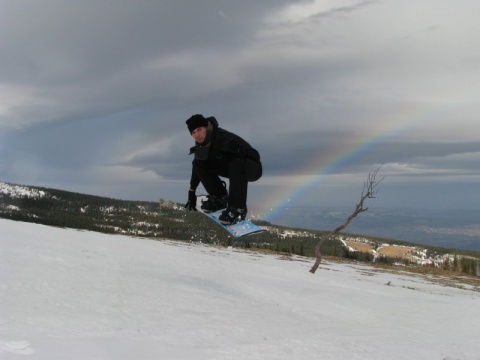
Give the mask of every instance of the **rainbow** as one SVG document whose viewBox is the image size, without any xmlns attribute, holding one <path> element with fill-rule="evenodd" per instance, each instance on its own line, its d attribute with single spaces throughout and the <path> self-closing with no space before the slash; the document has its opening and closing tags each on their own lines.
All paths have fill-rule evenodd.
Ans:
<svg viewBox="0 0 480 360">
<path fill-rule="evenodd" d="M 421 125 L 425 126 L 433 122 L 445 113 L 459 106 L 458 102 L 435 107 L 419 109 L 398 114 L 393 118 L 385 122 L 391 125 L 385 125 L 372 134 L 370 129 L 368 135 L 358 135 L 353 141 L 338 148 L 332 149 L 330 153 L 314 154 L 311 159 L 292 171 L 289 182 L 269 195 L 262 203 L 266 205 L 267 209 L 263 209 L 259 217 L 274 222 L 280 216 L 284 208 L 298 203 L 313 189 L 317 187 L 331 175 L 344 171 L 357 163 L 359 159 L 374 151 L 390 144 L 397 139 L 404 138 L 412 131 Z M 366 169 L 366 175 L 376 168 Z M 308 174 L 300 176 L 294 174 Z"/>
</svg>

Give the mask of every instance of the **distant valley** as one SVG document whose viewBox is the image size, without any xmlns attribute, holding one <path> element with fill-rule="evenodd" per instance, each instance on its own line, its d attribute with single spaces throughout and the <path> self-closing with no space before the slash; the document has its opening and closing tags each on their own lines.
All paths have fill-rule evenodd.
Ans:
<svg viewBox="0 0 480 360">
<path fill-rule="evenodd" d="M 361 214 L 352 221 L 348 228 L 349 233 L 361 234 L 380 238 L 401 240 L 424 245 L 480 251 L 480 211 L 474 211 L 458 210 L 452 211 L 408 209 L 379 209 L 372 205 L 368 211 Z M 311 229 L 324 230 L 333 229 L 342 223 L 354 209 L 343 208 L 311 207 L 286 207 L 279 211 L 275 212 L 283 214 L 276 217 L 274 222 L 287 226 Z M 267 212 L 266 221 L 274 221 L 269 218 Z"/>
</svg>

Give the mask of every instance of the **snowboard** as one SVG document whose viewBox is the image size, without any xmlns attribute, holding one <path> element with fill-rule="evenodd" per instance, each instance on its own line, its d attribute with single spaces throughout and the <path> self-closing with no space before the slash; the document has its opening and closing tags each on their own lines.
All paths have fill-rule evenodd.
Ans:
<svg viewBox="0 0 480 360">
<path fill-rule="evenodd" d="M 238 222 L 234 224 L 228 225 L 220 223 L 219 217 L 224 209 L 219 210 L 215 212 L 206 213 L 201 209 L 202 201 L 206 201 L 207 197 L 206 195 L 201 195 L 197 197 L 197 210 L 201 213 L 209 218 L 221 226 L 231 234 L 235 237 L 240 237 L 254 234 L 259 233 L 267 231 L 266 230 L 256 225 L 247 219 Z"/>
</svg>

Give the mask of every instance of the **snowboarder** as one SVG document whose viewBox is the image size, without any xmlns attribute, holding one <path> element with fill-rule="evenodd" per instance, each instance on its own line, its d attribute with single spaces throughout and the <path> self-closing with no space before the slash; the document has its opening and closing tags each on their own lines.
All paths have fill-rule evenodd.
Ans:
<svg viewBox="0 0 480 360">
<path fill-rule="evenodd" d="M 224 224 L 232 224 L 245 219 L 247 212 L 247 195 L 248 183 L 258 180 L 262 175 L 262 167 L 259 152 L 243 139 L 237 135 L 220 128 L 215 116 L 206 118 L 199 113 L 190 117 L 186 122 L 189 131 L 195 141 L 195 145 L 190 150 L 190 154 L 195 154 L 192 163 L 192 172 L 186 208 L 196 211 L 196 189 L 201 182 L 208 194 L 207 200 L 202 203 L 201 208 L 204 212 L 214 212 L 221 209 L 225 209 L 218 219 Z M 229 183 L 228 193 L 225 184 L 219 177 L 229 178 Z"/>
</svg>

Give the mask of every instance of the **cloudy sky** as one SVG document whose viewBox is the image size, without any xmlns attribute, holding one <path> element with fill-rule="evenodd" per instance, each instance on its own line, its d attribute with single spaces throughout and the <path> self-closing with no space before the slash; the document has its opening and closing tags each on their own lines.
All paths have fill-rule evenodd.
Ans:
<svg viewBox="0 0 480 360">
<path fill-rule="evenodd" d="M 184 121 L 195 112 L 216 117 L 221 126 L 242 136 L 261 152 L 265 177 L 250 186 L 249 208 L 278 206 L 283 204 L 352 205 L 358 200 L 367 174 L 383 164 L 380 173 L 385 176 L 375 206 L 480 209 L 480 175 L 480 2 L 473 0 L 335 0 L 309 1 L 261 0 L 230 1 L 212 0 L 101 0 L 67 1 L 59 0 L 0 0 L 0 181 L 48 187 L 124 199 L 186 201 L 192 159 L 187 154 L 192 142 Z"/>
</svg>

